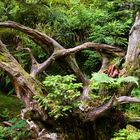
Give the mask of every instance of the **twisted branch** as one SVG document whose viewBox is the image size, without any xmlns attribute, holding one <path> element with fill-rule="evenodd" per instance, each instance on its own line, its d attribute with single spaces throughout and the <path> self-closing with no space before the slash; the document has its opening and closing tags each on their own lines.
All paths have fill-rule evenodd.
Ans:
<svg viewBox="0 0 140 140">
<path fill-rule="evenodd" d="M 113 95 L 109 102 L 97 108 L 93 107 L 91 107 L 89 108 L 85 118 L 86 118 L 87 121 L 94 121 L 97 117 L 101 116 L 105 113 L 110 109 L 116 106 L 121 104 L 132 103 L 136 103 L 140 104 L 140 99 L 134 97 L 124 96 L 118 97 L 118 98 L 114 95 Z"/>
<path fill-rule="evenodd" d="M 73 54 L 84 49 L 91 48 L 98 52 L 107 54 L 115 56 L 124 56 L 124 52 L 122 49 L 118 48 L 108 45 L 104 44 L 100 44 L 92 42 L 88 42 L 70 49 L 66 49 L 61 45 L 53 39 L 45 34 L 42 33 L 36 30 L 22 25 L 12 21 L 7 21 L 9 22 L 2 22 L 0 23 L 0 27 L 12 28 L 20 31 L 25 33 L 31 38 L 40 44 L 41 44 L 41 46 L 47 53 L 52 54 L 48 59 L 41 64 L 37 65 L 38 66 L 33 65 L 31 65 L 36 67 L 32 67 L 31 74 L 32 76 L 36 76 L 38 74 L 42 72 L 55 60 L 63 56 L 65 56 L 64 59 L 73 71 L 77 77 L 78 80 L 83 83 L 84 87 L 88 87 L 89 83 L 89 81 L 87 77 L 85 75 L 80 69 L 75 59 L 75 57 Z M 84 90 L 83 92 L 83 96 L 86 95 L 87 97 L 89 90 Z M 34 63 L 36 61 L 32 62 Z M 31 59 L 34 60 L 33 58 Z M 86 89 L 88 88 L 84 88 Z"/>
</svg>

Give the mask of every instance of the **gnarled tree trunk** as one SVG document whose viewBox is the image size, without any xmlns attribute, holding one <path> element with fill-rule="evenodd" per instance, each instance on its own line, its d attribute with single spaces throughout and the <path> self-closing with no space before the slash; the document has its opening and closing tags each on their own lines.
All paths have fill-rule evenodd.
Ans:
<svg viewBox="0 0 140 140">
<path fill-rule="evenodd" d="M 41 140 L 46 139 L 77 139 L 95 139 L 99 140 L 103 138 L 99 136 L 101 131 L 102 131 L 98 124 L 102 125 L 103 123 L 101 117 L 103 117 L 115 106 L 126 103 L 140 103 L 140 99 L 133 98 L 125 95 L 130 95 L 130 91 L 132 90 L 133 86 L 132 84 L 128 85 L 126 90 L 125 86 L 120 88 L 111 98 L 106 104 L 101 105 L 97 107 L 93 106 L 86 107 L 80 106 L 76 113 L 64 120 L 59 122 L 53 120 L 48 116 L 48 112 L 39 106 L 37 101 L 34 98 L 35 95 L 47 96 L 47 89 L 43 86 L 41 82 L 37 80 L 36 76 L 43 71 L 48 68 L 50 64 L 60 58 L 64 58 L 64 59 L 67 64 L 73 71 L 79 81 L 83 83 L 83 90 L 79 99 L 85 102 L 89 99 L 90 89 L 90 81 L 80 69 L 75 59 L 74 54 L 79 51 L 85 49 L 90 48 L 101 53 L 103 57 L 102 64 L 103 64 L 100 71 L 109 65 L 109 60 L 108 55 L 120 57 L 124 56 L 125 52 L 121 49 L 109 45 L 90 42 L 88 42 L 73 48 L 66 49 L 61 45 L 53 39 L 44 34 L 43 34 L 36 30 L 32 29 L 11 21 L 12 22 L 8 22 L 0 23 L 0 27 L 5 28 L 12 28 L 19 31 L 23 32 L 27 35 L 34 40 L 39 43 L 46 53 L 49 53 L 50 56 L 47 60 L 40 64 L 36 61 L 30 49 L 28 48 L 22 48 L 29 51 L 32 61 L 31 72 L 27 73 L 10 53 L 2 42 L 0 42 L 0 67 L 7 72 L 12 80 L 16 90 L 17 95 L 25 104 L 26 108 L 22 110 L 21 115 L 22 119 L 25 119 L 29 125 L 31 130 L 33 130 L 36 134 L 36 138 Z M 125 75 L 140 75 L 135 70 L 139 70 L 140 36 L 140 14 L 137 12 L 136 20 L 130 32 L 128 49 L 127 52 L 123 70 Z M 59 131 L 54 129 L 58 124 L 61 129 Z M 74 130 L 71 132 L 65 129 L 72 129 Z M 50 125 L 53 129 L 48 128 Z M 88 130 L 85 134 L 86 128 Z M 73 118 L 73 124 L 71 122 Z M 108 120 L 109 115 L 106 119 Z M 30 114 L 29 116 L 26 114 Z M 62 124 L 65 123 L 65 125 Z"/>
</svg>

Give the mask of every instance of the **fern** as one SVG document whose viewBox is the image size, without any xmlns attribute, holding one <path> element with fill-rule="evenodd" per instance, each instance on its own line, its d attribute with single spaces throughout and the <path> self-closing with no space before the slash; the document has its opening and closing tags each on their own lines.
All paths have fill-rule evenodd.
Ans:
<svg viewBox="0 0 140 140">
<path fill-rule="evenodd" d="M 110 77 L 109 77 L 104 73 L 96 73 L 92 74 L 91 82 L 92 81 L 94 81 L 95 80 L 98 84 L 103 83 L 114 83 L 114 79 Z"/>
<path fill-rule="evenodd" d="M 91 83 L 92 87 L 96 84 L 92 84 L 95 82 L 97 84 L 109 84 L 110 86 L 117 87 L 121 85 L 123 83 L 134 83 L 138 86 L 139 85 L 138 82 L 138 78 L 133 76 L 129 76 L 125 77 L 114 78 L 110 77 L 104 73 L 94 73 L 93 75 L 92 73 Z"/>
<path fill-rule="evenodd" d="M 138 80 L 138 78 L 133 76 L 129 76 L 125 77 L 120 77 L 116 80 L 116 84 L 120 85 L 119 84 L 127 82 L 125 83 L 134 83 L 138 86 L 139 85 Z"/>
</svg>

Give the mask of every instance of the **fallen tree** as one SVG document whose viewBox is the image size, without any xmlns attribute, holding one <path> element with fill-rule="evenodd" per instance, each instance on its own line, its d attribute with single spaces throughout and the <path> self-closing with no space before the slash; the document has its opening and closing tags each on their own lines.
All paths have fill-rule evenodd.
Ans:
<svg viewBox="0 0 140 140">
<path fill-rule="evenodd" d="M 125 57 L 125 62 L 124 62 L 122 71 L 124 76 L 133 75 L 139 77 L 138 69 L 139 71 L 139 56 L 140 50 L 139 46 L 140 42 L 139 37 L 140 39 L 140 13 L 137 13 L 136 19 L 134 25 L 133 25 L 129 35 L 129 39 L 128 48 L 125 56 L 125 53 L 122 49 L 112 46 L 104 44 L 100 44 L 92 42 L 88 42 L 78 46 L 71 48 L 66 49 L 61 45 L 53 39 L 46 35 L 34 29 L 29 28 L 17 23 L 12 21 L 2 22 L 0 24 L 0 28 L 12 28 L 20 31 L 26 34 L 33 40 L 38 43 L 49 56 L 47 60 L 42 63 L 38 63 L 33 54 L 30 48 L 26 48 L 26 46 L 22 48 L 17 48 L 20 50 L 25 50 L 29 52 L 32 64 L 31 68 L 30 73 L 26 72 L 19 63 L 12 55 L 3 43 L 0 40 L 0 68 L 7 72 L 13 83 L 15 87 L 17 96 L 25 103 L 26 108 L 22 110 L 21 115 L 22 119 L 26 120 L 30 127 L 30 129 L 36 132 L 36 139 L 46 139 L 50 137 L 50 139 L 62 139 L 61 130 L 60 132 L 55 130 L 55 132 L 48 130 L 47 124 L 54 126 L 59 123 L 48 116 L 48 111 L 41 107 L 40 107 L 38 102 L 34 98 L 34 96 L 39 95 L 45 98 L 47 97 L 48 93 L 47 89 L 44 86 L 37 78 L 37 75 L 41 73 L 47 69 L 53 61 L 59 62 L 59 58 L 63 58 L 66 63 L 71 69 L 79 82 L 81 82 L 83 85 L 79 99 L 77 99 L 87 103 L 90 98 L 89 96 L 91 92 L 90 85 L 90 80 L 86 76 L 81 70 L 78 65 L 75 58 L 75 54 L 81 50 L 89 48 L 100 53 L 103 56 L 102 61 L 102 65 L 100 71 L 104 71 L 110 64 L 109 58 L 121 57 Z M 87 106 L 85 107 L 82 105 L 74 112 L 82 122 L 89 122 L 93 123 L 97 121 L 95 120 L 100 117 L 105 115 L 109 110 L 118 105 L 128 103 L 140 103 L 140 99 L 135 98 L 129 96 L 135 84 L 130 84 L 124 85 L 117 90 L 115 92 L 112 96 L 109 101 L 105 103 L 98 106 Z M 30 113 L 31 118 L 27 115 L 29 111 Z M 78 135 L 78 139 L 80 139 Z"/>
</svg>

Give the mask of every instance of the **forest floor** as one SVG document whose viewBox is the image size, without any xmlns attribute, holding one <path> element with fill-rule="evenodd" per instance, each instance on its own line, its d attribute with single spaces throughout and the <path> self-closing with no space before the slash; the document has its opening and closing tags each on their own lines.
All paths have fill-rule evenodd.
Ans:
<svg viewBox="0 0 140 140">
<path fill-rule="evenodd" d="M 0 92 L 0 122 L 4 120 L 8 120 L 13 118 L 14 117 L 19 117 L 19 116 L 21 109 L 22 107 L 23 109 L 23 105 L 22 103 L 17 97 L 9 95 L 6 95 Z"/>
</svg>

